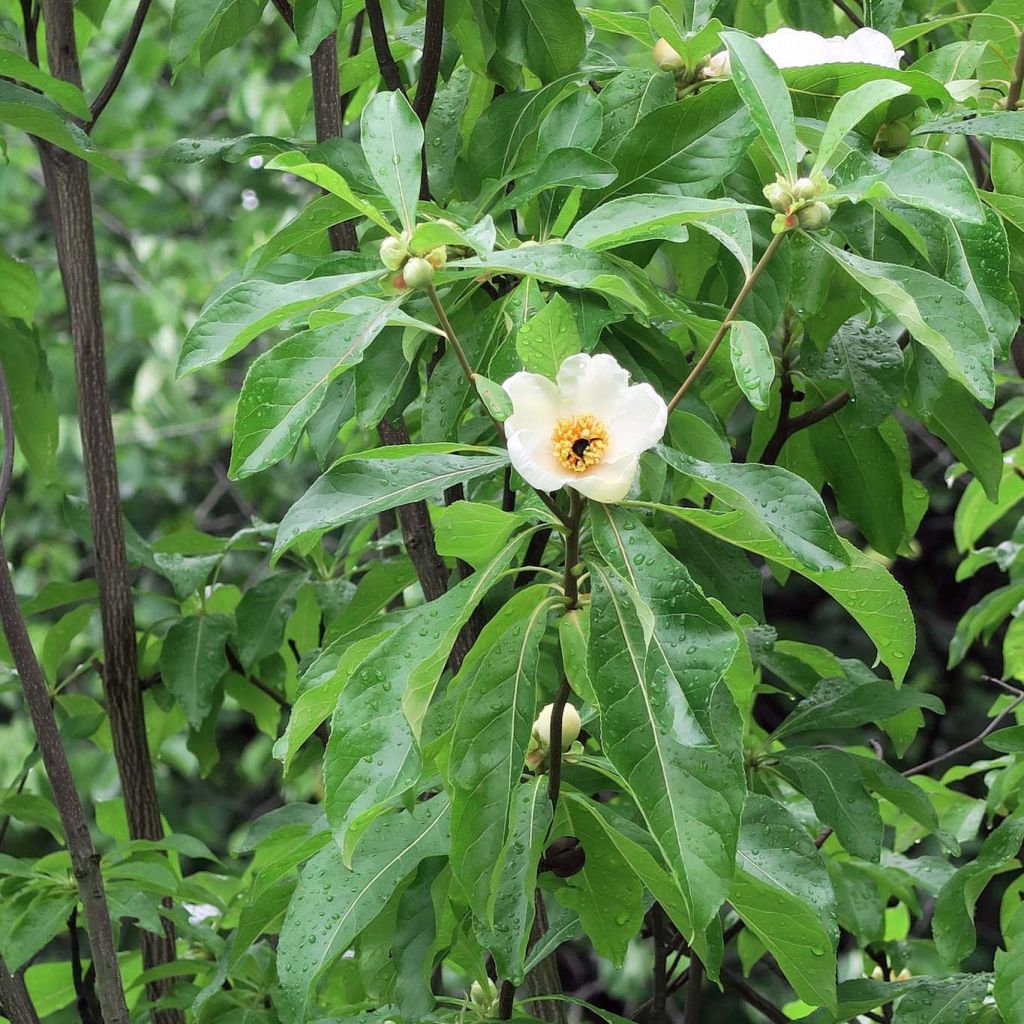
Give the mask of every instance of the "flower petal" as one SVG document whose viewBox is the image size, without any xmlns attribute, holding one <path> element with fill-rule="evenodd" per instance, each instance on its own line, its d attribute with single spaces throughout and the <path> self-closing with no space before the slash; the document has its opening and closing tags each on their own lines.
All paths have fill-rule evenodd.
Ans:
<svg viewBox="0 0 1024 1024">
<path fill-rule="evenodd" d="M 667 423 L 668 412 L 666 403 L 649 384 L 643 383 L 630 386 L 621 402 L 618 413 L 607 422 L 609 441 L 607 456 L 609 462 L 614 462 L 628 455 L 636 456 L 656 444 L 663 436 Z"/>
<path fill-rule="evenodd" d="M 565 413 L 590 413 L 605 421 L 613 416 L 629 385 L 629 373 L 609 354 L 600 354 L 593 356 L 582 353 L 565 359 L 558 372 L 557 382 L 562 398 L 562 406 Z"/>
<path fill-rule="evenodd" d="M 542 491 L 551 491 L 559 489 L 571 480 L 574 475 L 559 465 L 555 459 L 549 432 L 529 429 L 508 430 L 506 437 L 507 450 L 513 467 L 528 483 Z M 505 421 L 507 427 L 512 418 Z"/>
<path fill-rule="evenodd" d="M 569 481 L 569 485 L 588 498 L 606 504 L 621 501 L 628 493 L 635 477 L 638 465 L 638 455 L 628 455 L 618 461 L 601 463 L 586 472 Z"/>
<path fill-rule="evenodd" d="M 512 400 L 513 412 L 506 422 L 508 430 L 527 429 L 551 433 L 559 416 L 559 390 L 552 381 L 542 375 L 523 371 L 515 374 L 505 380 L 502 386 Z"/>
</svg>

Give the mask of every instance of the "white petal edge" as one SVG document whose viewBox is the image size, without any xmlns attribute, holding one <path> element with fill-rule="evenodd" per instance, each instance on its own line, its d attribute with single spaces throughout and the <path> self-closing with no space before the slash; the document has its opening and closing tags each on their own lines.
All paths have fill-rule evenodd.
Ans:
<svg viewBox="0 0 1024 1024">
<path fill-rule="evenodd" d="M 526 429 L 508 431 L 506 438 L 507 449 L 513 468 L 531 485 L 541 491 L 553 491 L 559 489 L 572 481 L 574 474 L 557 466 L 554 459 L 549 433 Z"/>
<path fill-rule="evenodd" d="M 605 504 L 611 504 L 623 500 L 630 490 L 638 468 L 638 456 L 631 455 L 614 462 L 605 462 L 570 481 L 569 485 L 589 499 Z"/>
<path fill-rule="evenodd" d="M 649 384 L 641 383 L 630 386 L 621 404 L 618 414 L 607 424 L 610 442 L 608 452 L 609 461 L 613 462 L 624 457 L 627 453 L 638 455 L 660 441 L 666 429 L 668 414 L 666 402 Z"/>
<path fill-rule="evenodd" d="M 507 430 L 526 429 L 552 433 L 556 422 L 559 417 L 560 401 L 559 391 L 554 382 L 539 374 L 521 371 L 508 378 L 502 386 L 512 401 L 514 411 L 506 421 Z"/>
<path fill-rule="evenodd" d="M 563 414 L 590 413 L 606 423 L 615 416 L 619 402 L 624 398 L 629 386 L 629 373 L 609 354 L 600 354 L 593 356 L 581 352 L 564 360 L 556 377 L 558 389 L 561 394 Z"/>
</svg>

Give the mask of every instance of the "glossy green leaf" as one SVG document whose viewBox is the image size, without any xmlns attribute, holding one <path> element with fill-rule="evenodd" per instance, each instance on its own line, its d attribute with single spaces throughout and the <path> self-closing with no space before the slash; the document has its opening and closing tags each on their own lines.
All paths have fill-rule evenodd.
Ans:
<svg viewBox="0 0 1024 1024">
<path fill-rule="evenodd" d="M 182 706 L 193 729 L 198 729 L 212 710 L 217 686 L 228 667 L 225 646 L 232 631 L 232 621 L 223 615 L 197 615 L 176 622 L 167 633 L 160 653 L 160 671 L 163 682 Z"/>
<path fill-rule="evenodd" d="M 350 869 L 343 862 L 340 847 L 330 843 L 304 866 L 282 927 L 277 958 L 278 972 L 290 1019 L 301 1022 L 314 989 L 321 976 L 383 908 L 401 881 L 426 858 L 444 855 L 448 849 L 449 805 L 443 796 L 417 805 L 414 811 L 385 816 L 372 824 L 364 852 Z"/>
<path fill-rule="evenodd" d="M 787 86 L 775 64 L 760 45 L 750 37 L 734 31 L 722 31 L 721 38 L 729 51 L 732 76 L 737 90 L 746 105 L 775 165 L 787 180 L 794 181 L 797 175 L 797 149 L 795 120 Z"/>
<path fill-rule="evenodd" d="M 317 480 L 286 514 L 279 527 L 274 551 L 276 557 L 295 544 L 315 537 L 344 524 L 392 508 L 439 495 L 446 488 L 501 469 L 508 463 L 505 455 L 473 455 L 417 454 L 413 452 L 406 458 L 383 457 L 352 460 L 338 463 Z"/>
<path fill-rule="evenodd" d="M 570 356 L 578 353 L 581 347 L 578 331 L 568 303 L 560 294 L 555 293 L 537 313 L 521 325 L 516 335 L 516 349 L 526 370 L 554 379 L 563 361 Z"/>
<path fill-rule="evenodd" d="M 762 331 L 755 324 L 745 321 L 735 321 L 729 326 L 729 347 L 733 370 L 737 383 L 753 407 L 763 412 L 768 406 L 770 393 L 775 374 L 775 363 L 767 339 Z"/>
<path fill-rule="evenodd" d="M 415 226 L 417 205 L 420 185 L 421 151 L 423 144 L 423 130 L 419 120 L 403 94 L 397 91 L 386 91 L 377 94 L 363 110 L 360 123 L 361 128 L 360 143 L 373 177 L 399 217 L 403 227 L 411 232 Z"/>
<path fill-rule="evenodd" d="M 301 51 L 306 54 L 311 54 L 322 40 L 337 30 L 342 18 L 344 7 L 343 0 L 295 0 L 293 11 L 295 32 Z"/>
<path fill-rule="evenodd" d="M 811 175 L 823 171 L 845 138 L 870 112 L 883 103 L 911 91 L 906 83 L 888 80 L 868 81 L 841 96 L 837 102 L 829 119 L 818 147 Z"/>
<path fill-rule="evenodd" d="M 9 49 L 0 49 L 0 74 L 6 78 L 25 83 L 62 107 L 69 113 L 84 120 L 91 120 L 90 110 L 80 88 L 71 83 L 53 77 L 45 72 L 21 54 Z"/>
<path fill-rule="evenodd" d="M 361 361 L 364 352 L 388 322 L 401 299 L 379 303 L 338 323 L 301 332 L 283 341 L 256 359 L 246 375 L 236 409 L 229 477 L 237 479 L 262 471 L 288 455 L 294 447 L 311 416 L 320 408 L 334 379 Z"/>
</svg>

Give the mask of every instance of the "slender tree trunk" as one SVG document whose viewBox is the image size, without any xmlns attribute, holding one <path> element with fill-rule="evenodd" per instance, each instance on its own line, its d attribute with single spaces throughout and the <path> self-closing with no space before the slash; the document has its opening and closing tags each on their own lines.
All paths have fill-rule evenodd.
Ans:
<svg viewBox="0 0 1024 1024">
<path fill-rule="evenodd" d="M 86 163 L 78 158 L 43 142 L 40 149 L 74 346 L 81 435 L 99 587 L 104 646 L 103 684 L 130 835 L 134 838 L 157 840 L 164 836 L 148 745 L 138 676 L 133 598 L 128 571 L 106 369 L 99 275 L 94 236 L 91 190 Z M 43 0 L 49 68 L 54 77 L 81 87 L 81 76 L 75 40 L 72 0 Z M 163 936 L 141 931 L 144 964 L 148 969 L 176 959 L 173 925 L 166 921 Z M 177 1010 L 160 1010 L 154 1015 L 159 1024 L 184 1024 L 184 1014 Z M 151 982 L 147 990 L 151 999 L 159 999 L 168 988 L 168 981 Z"/>
<path fill-rule="evenodd" d="M 0 958 L 0 1011 L 14 1024 L 39 1024 L 39 1018 L 25 986 L 24 980 L 20 972 L 13 975 L 9 972 L 2 958 Z"/>
</svg>

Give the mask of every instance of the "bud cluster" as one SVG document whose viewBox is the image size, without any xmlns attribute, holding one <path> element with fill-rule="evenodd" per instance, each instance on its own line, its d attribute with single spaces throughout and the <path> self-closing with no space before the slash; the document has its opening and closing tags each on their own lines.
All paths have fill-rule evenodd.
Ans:
<svg viewBox="0 0 1024 1024">
<path fill-rule="evenodd" d="M 809 231 L 819 230 L 827 226 L 831 218 L 831 209 L 820 198 L 829 188 L 823 176 L 801 177 L 791 182 L 778 174 L 775 180 L 764 187 L 763 194 L 778 215 L 773 224 L 773 232 L 778 233 L 798 226 Z"/>
<path fill-rule="evenodd" d="M 677 51 L 664 37 L 658 39 L 653 48 L 653 61 L 660 70 L 672 72 L 676 80 L 677 98 L 694 85 L 706 78 L 719 77 L 729 74 L 728 63 L 728 55 L 724 52 L 699 61 L 692 65 L 688 65 L 686 58 Z"/>
<path fill-rule="evenodd" d="M 443 244 L 421 255 L 413 255 L 408 248 L 409 232 L 403 232 L 401 236 L 386 236 L 380 244 L 379 257 L 382 264 L 387 270 L 397 272 L 392 282 L 398 289 L 425 289 L 432 284 L 436 270 L 444 266 L 447 260 L 447 247 Z"/>
</svg>

